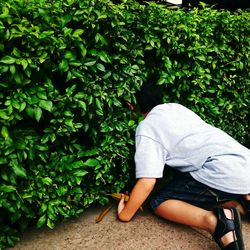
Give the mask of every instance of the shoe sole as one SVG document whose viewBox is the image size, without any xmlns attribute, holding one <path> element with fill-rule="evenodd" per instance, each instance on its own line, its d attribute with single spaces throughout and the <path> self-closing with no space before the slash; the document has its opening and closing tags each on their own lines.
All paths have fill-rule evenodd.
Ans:
<svg viewBox="0 0 250 250">
<path fill-rule="evenodd" d="M 233 216 L 235 228 L 236 239 L 238 243 L 239 247 L 239 250 L 245 250 L 243 239 L 242 232 L 242 230 L 241 217 L 237 209 L 233 207 L 234 208 L 231 208 L 232 213 L 233 211 Z"/>
</svg>

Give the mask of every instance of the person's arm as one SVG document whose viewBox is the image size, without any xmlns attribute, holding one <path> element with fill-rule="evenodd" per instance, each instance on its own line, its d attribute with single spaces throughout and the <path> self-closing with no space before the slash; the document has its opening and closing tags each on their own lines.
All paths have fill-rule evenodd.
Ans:
<svg viewBox="0 0 250 250">
<path fill-rule="evenodd" d="M 118 217 L 120 221 L 126 222 L 130 221 L 136 212 L 147 198 L 155 186 L 156 180 L 155 178 L 142 178 L 137 181 L 130 195 L 129 201 L 126 204 L 123 197 L 119 203 L 118 208 Z"/>
</svg>

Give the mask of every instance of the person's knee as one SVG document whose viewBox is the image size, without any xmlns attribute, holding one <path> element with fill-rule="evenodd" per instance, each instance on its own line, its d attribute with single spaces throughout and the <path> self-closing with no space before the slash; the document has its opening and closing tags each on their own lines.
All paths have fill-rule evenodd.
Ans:
<svg viewBox="0 0 250 250">
<path fill-rule="evenodd" d="M 167 199 L 166 201 L 165 201 L 160 204 L 155 208 L 154 213 L 159 216 L 162 216 L 163 211 L 164 213 L 164 215 L 167 211 L 169 206 L 168 205 L 169 203 Z"/>
</svg>

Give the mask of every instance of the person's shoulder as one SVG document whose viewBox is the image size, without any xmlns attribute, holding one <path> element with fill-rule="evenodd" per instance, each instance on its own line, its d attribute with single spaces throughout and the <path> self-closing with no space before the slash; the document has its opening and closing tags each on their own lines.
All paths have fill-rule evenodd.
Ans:
<svg viewBox="0 0 250 250">
<path fill-rule="evenodd" d="M 171 119 L 175 119 L 178 117 L 179 121 L 181 119 L 192 119 L 197 118 L 201 119 L 193 110 L 181 104 L 177 103 L 165 103 L 155 107 L 149 114 L 148 118 L 150 118 L 147 120 L 152 120 L 153 124 L 156 121 L 160 120 L 163 124 L 164 122 L 165 121 Z"/>
<path fill-rule="evenodd" d="M 141 121 L 140 122 L 137 127 L 136 130 L 136 135 L 138 135 L 142 133 L 145 129 L 147 126 L 147 122 L 146 124 L 145 119 Z"/>
<path fill-rule="evenodd" d="M 149 114 L 141 121 L 140 122 L 137 127 L 136 130 L 136 135 L 147 135 L 151 133 L 154 128 L 155 125 L 157 125 L 156 119 L 157 120 L 155 115 L 154 114 L 153 112 L 152 114 L 152 109 Z"/>
</svg>

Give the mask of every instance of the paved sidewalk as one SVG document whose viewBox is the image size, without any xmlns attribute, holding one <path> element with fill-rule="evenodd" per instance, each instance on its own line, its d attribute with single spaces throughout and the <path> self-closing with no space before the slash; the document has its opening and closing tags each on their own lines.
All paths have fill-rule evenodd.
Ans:
<svg viewBox="0 0 250 250">
<path fill-rule="evenodd" d="M 131 222 L 127 223 L 122 223 L 116 219 L 116 208 L 115 204 L 102 221 L 96 224 L 95 219 L 105 207 L 98 207 L 90 208 L 82 215 L 78 218 L 70 220 L 66 222 L 58 224 L 55 229 L 51 230 L 47 228 L 38 230 L 34 228 L 29 229 L 25 232 L 20 241 L 12 250 L 59 250 L 63 249 L 70 250 L 117 250 L 159 250 L 163 249 L 170 250 L 217 250 L 219 249 L 213 241 L 210 235 L 203 231 L 191 228 L 166 221 L 159 218 L 146 211 L 143 212 L 139 211 Z M 243 233 L 245 240 L 246 250 L 250 250 L 250 224 L 243 220 Z"/>
</svg>

